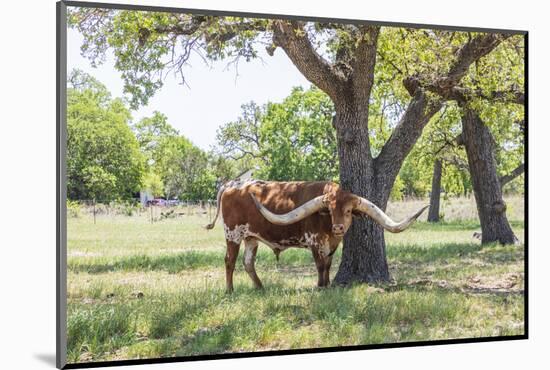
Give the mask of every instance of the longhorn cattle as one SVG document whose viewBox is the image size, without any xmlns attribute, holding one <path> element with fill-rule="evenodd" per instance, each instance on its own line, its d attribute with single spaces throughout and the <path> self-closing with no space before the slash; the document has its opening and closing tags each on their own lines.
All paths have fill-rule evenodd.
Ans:
<svg viewBox="0 0 550 370">
<path fill-rule="evenodd" d="M 311 250 L 318 272 L 318 286 L 323 287 L 330 283 L 329 273 L 333 255 L 352 222 L 352 215 L 368 215 L 385 229 L 394 233 L 404 231 L 427 207 L 423 208 L 410 217 L 398 223 L 393 221 L 381 210 L 368 200 L 341 189 L 338 184 L 330 182 L 269 182 L 253 180 L 251 181 L 230 181 L 221 187 L 217 196 L 217 209 L 213 222 L 205 227 L 212 230 L 221 209 L 227 248 L 225 259 L 226 275 L 226 287 L 228 292 L 233 292 L 233 273 L 240 246 L 243 239 L 245 247 L 243 262 L 246 271 L 252 280 L 256 288 L 262 288 L 262 284 L 255 271 L 255 259 L 259 240 L 272 248 L 278 258 L 280 252 L 290 247 L 307 248 Z"/>
</svg>

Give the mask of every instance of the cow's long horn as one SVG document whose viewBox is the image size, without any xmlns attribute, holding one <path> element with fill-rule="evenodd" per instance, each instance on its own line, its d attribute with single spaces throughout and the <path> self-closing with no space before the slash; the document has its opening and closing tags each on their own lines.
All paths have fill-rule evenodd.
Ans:
<svg viewBox="0 0 550 370">
<path fill-rule="evenodd" d="M 408 218 L 398 223 L 394 221 L 390 218 L 380 209 L 374 204 L 368 200 L 364 198 L 358 197 L 360 200 L 357 210 L 361 211 L 371 217 L 385 229 L 393 233 L 398 233 L 403 231 L 409 227 L 420 215 L 428 206 L 422 208 L 414 214 Z"/>
<path fill-rule="evenodd" d="M 298 222 L 303 219 L 325 207 L 326 207 L 323 202 L 323 195 L 319 196 L 307 202 L 300 206 L 285 214 L 275 214 L 265 208 L 256 198 L 252 193 L 249 193 L 252 198 L 258 209 L 267 220 L 274 224 L 281 225 L 287 225 Z"/>
</svg>

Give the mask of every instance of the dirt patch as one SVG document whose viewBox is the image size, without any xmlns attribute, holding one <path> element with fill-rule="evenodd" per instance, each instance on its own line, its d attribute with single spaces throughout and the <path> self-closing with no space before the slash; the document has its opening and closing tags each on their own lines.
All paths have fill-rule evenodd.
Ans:
<svg viewBox="0 0 550 370">
<path fill-rule="evenodd" d="M 524 291 L 523 284 L 524 273 L 508 273 L 498 276 L 487 276 L 477 275 L 468 277 L 466 282 L 451 282 L 444 280 L 440 280 L 432 279 L 428 277 L 424 277 L 407 281 L 403 284 L 397 284 L 394 289 L 399 289 L 399 287 L 420 287 L 446 289 L 468 294 L 496 294 L 500 295 L 517 294 L 523 294 Z"/>
<path fill-rule="evenodd" d="M 480 276 L 478 275 L 469 277 L 464 285 L 463 284 L 462 290 L 467 293 L 492 293 L 497 294 L 508 293 L 523 294 L 523 290 L 524 274 L 515 272 L 513 273 L 507 273 L 500 276 Z"/>
</svg>

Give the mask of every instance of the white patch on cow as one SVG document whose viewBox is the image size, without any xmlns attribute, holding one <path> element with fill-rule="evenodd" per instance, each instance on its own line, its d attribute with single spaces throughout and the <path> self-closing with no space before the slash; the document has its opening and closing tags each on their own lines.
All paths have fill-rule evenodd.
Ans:
<svg viewBox="0 0 550 370">
<path fill-rule="evenodd" d="M 245 241 L 244 263 L 246 267 L 249 267 L 254 265 L 255 253 L 255 251 L 258 246 L 258 240 L 254 238 L 248 237 Z"/>
<path fill-rule="evenodd" d="M 224 229 L 226 240 L 230 241 L 237 244 L 240 244 L 243 239 L 248 236 L 249 236 L 249 225 L 248 223 L 246 224 L 238 225 L 237 224 L 233 230 L 230 230 L 228 226 L 224 223 Z"/>
<path fill-rule="evenodd" d="M 306 232 L 304 235 L 304 238 L 305 244 L 311 247 L 313 246 L 317 246 L 317 242 L 316 239 L 318 235 L 317 233 L 310 233 Z"/>
<path fill-rule="evenodd" d="M 310 233 L 306 232 L 301 240 L 303 239 L 303 243 L 311 249 L 317 249 L 320 254 L 324 256 L 328 256 L 331 252 L 330 245 L 328 238 L 319 236 L 319 234 L 315 233 Z"/>
<path fill-rule="evenodd" d="M 279 251 L 283 251 L 289 248 L 300 247 L 306 247 L 310 249 L 316 248 L 320 254 L 327 256 L 331 252 L 328 238 L 319 236 L 319 234 L 306 232 L 302 236 L 291 241 L 292 240 L 283 239 L 279 241 L 271 241 L 267 240 L 259 234 L 250 230 L 250 226 L 247 222 L 247 224 L 236 225 L 232 230 L 224 223 L 224 229 L 226 240 L 234 243 L 239 244 L 246 238 L 254 238 L 262 242 L 273 250 Z M 248 262 L 252 257 L 251 251 L 253 246 L 249 248 L 247 244 L 245 244 L 245 263 L 250 263 Z"/>
<path fill-rule="evenodd" d="M 244 262 L 247 266 L 251 265 L 253 261 L 253 256 L 254 258 L 253 252 L 254 246 L 248 243 L 245 244 Z"/>
<path fill-rule="evenodd" d="M 324 256 L 328 256 L 332 252 L 330 246 L 330 244 L 328 238 L 324 238 L 321 243 L 320 246 L 320 250 L 319 248 L 320 253 Z"/>
</svg>

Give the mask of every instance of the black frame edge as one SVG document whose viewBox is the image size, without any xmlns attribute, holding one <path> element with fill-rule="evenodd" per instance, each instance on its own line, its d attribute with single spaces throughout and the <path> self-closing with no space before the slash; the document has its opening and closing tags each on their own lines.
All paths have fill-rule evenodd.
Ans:
<svg viewBox="0 0 550 370">
<path fill-rule="evenodd" d="M 66 90 L 67 68 L 67 5 L 61 1 L 56 3 L 56 130 L 56 199 L 57 203 L 56 212 L 56 311 L 56 367 L 60 369 L 65 367 L 67 363 L 67 292 L 66 253 L 67 249 L 66 234 L 66 170 L 65 166 L 66 156 Z"/>
<path fill-rule="evenodd" d="M 523 212 L 524 212 L 523 216 L 525 223 L 523 247 L 524 251 L 523 269 L 524 275 L 524 287 L 525 291 L 524 302 L 524 332 L 527 339 L 529 338 L 529 247 L 528 249 L 529 241 L 529 34 L 527 31 L 524 36 L 524 49 L 523 61 L 524 69 L 523 73 L 524 77 L 524 84 L 525 100 L 524 104 L 523 117 L 525 120 L 525 128 L 523 133 L 523 137 L 525 145 L 523 153 L 523 162 L 525 165 L 525 172 L 523 176 L 524 198 L 523 200 L 525 205 Z"/>
<path fill-rule="evenodd" d="M 128 4 L 123 4 L 65 0 L 61 0 L 66 6 L 111 9 L 162 12 L 200 14 L 205 14 L 215 16 L 231 16 L 257 18 L 269 18 L 267 19 L 279 18 L 293 20 L 303 20 L 315 22 L 325 22 L 344 23 L 367 24 L 392 27 L 402 27 L 424 29 L 437 29 L 450 31 L 473 32 L 501 33 L 504 34 L 526 34 L 528 30 L 497 29 L 478 27 L 470 27 L 447 25 L 383 21 L 340 18 L 333 18 L 313 16 L 306 16 L 287 14 L 276 14 L 235 11 L 199 9 L 197 8 L 181 8 L 161 6 L 152 6 Z"/>
<path fill-rule="evenodd" d="M 522 340 L 528 339 L 525 334 L 524 335 L 491 337 L 470 338 L 413 342 L 404 342 L 351 346 L 314 348 L 290 350 L 281 350 L 239 353 L 233 353 L 206 355 L 202 355 L 183 357 L 168 357 L 162 358 L 140 359 L 105 361 L 82 363 L 69 363 L 62 369 L 69 369 L 90 368 L 120 366 L 167 363 L 203 361 L 245 358 L 280 356 L 303 354 L 330 353 L 346 351 L 355 351 L 381 349 L 434 346 L 454 344 L 473 344 L 491 342 Z"/>
</svg>

